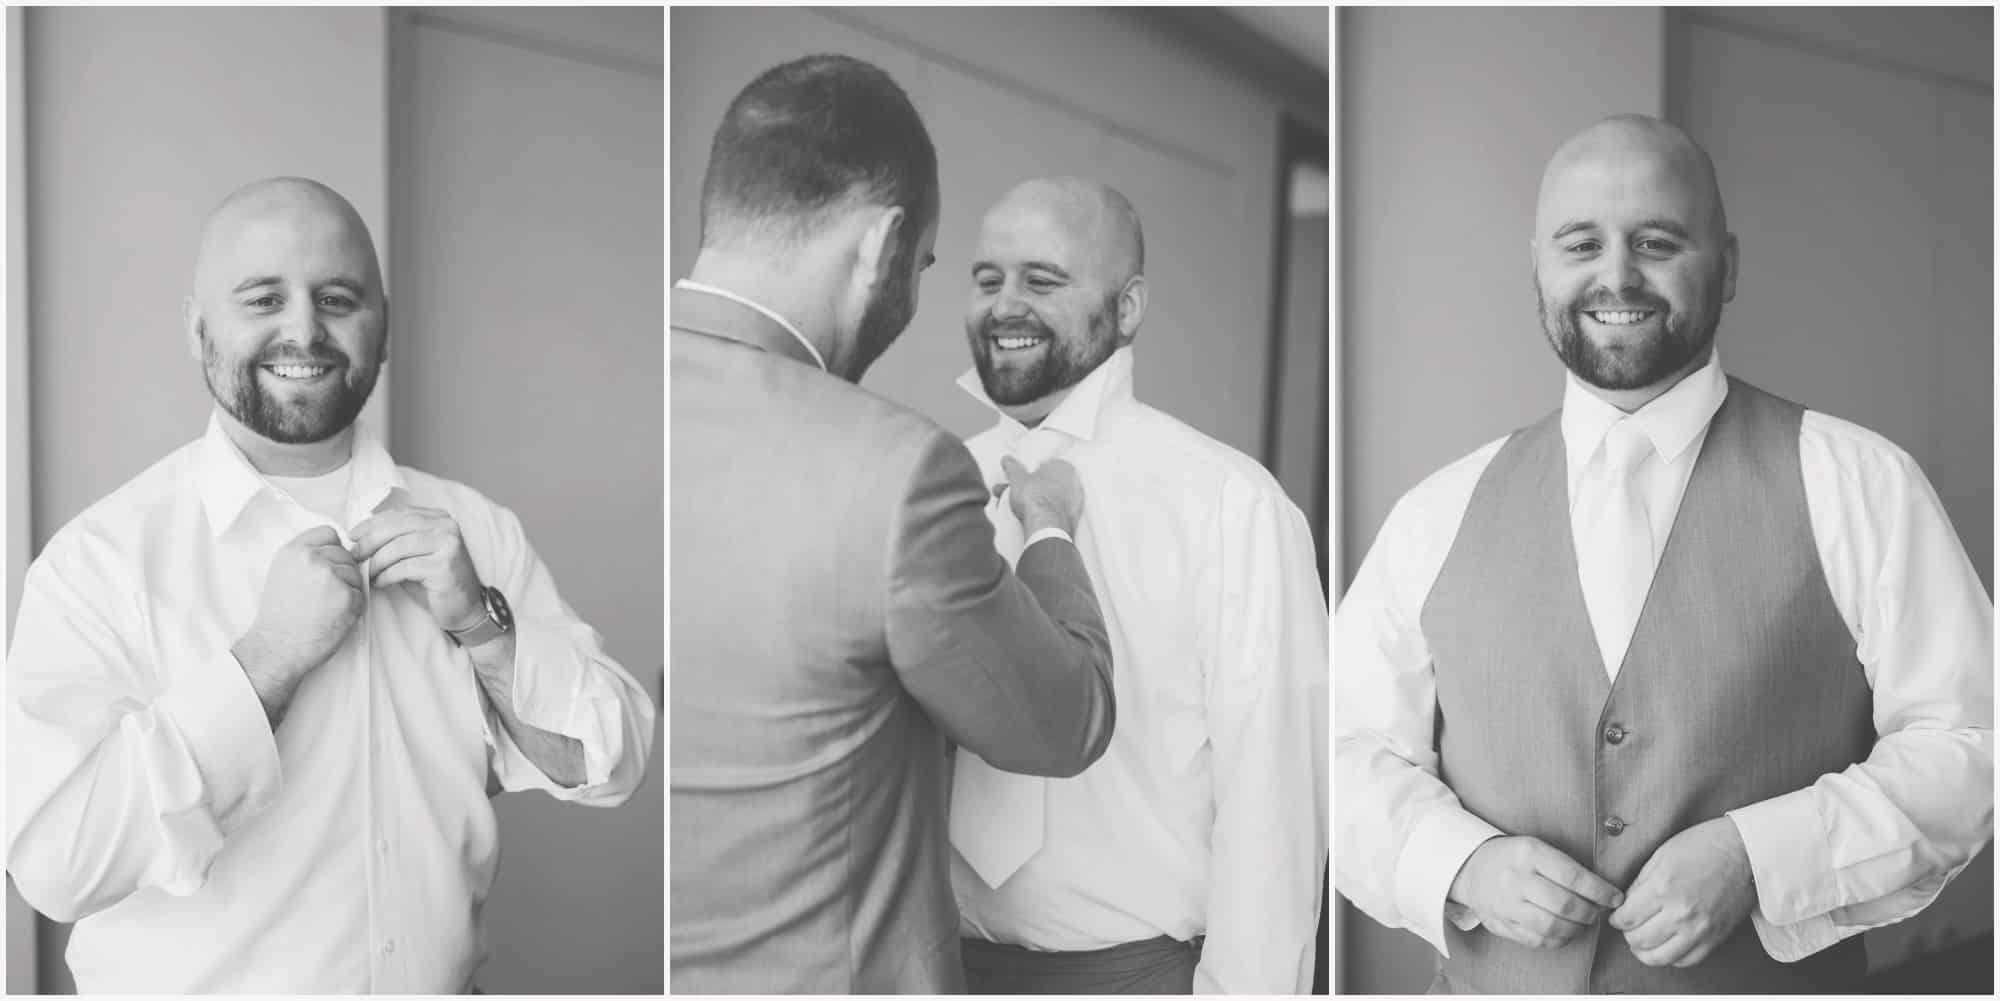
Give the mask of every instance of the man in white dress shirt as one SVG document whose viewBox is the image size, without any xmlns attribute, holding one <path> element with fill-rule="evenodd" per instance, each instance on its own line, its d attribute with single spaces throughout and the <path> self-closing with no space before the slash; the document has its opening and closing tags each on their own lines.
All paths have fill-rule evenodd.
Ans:
<svg viewBox="0 0 2000 1001">
<path fill-rule="evenodd" d="M 1338 614 L 1336 757 L 1341 798 L 1335 885 L 1371 917 L 1422 936 L 1441 954 L 1434 993 L 1851 993 L 1866 971 L 1858 933 L 1920 912 L 1992 836 L 1992 606 L 1929 484 L 1909 455 L 1874 433 L 1724 376 L 1713 343 L 1723 304 L 1733 298 L 1738 256 L 1708 155 L 1677 127 L 1632 114 L 1599 122 L 1561 146 L 1543 176 L 1532 243 L 1544 332 L 1570 373 L 1560 410 L 1451 464 L 1411 490 L 1390 514 Z"/>
<path fill-rule="evenodd" d="M 613 807 L 628 798 L 644 774 L 656 714 L 647 693 L 603 651 L 600 637 L 564 603 L 513 514 L 468 487 L 394 464 L 377 429 L 356 421 L 387 352 L 387 309 L 377 257 L 362 219 L 340 195 L 313 181 L 283 177 L 251 184 L 228 197 L 206 224 L 185 317 L 187 339 L 216 403 L 207 430 L 58 530 L 28 570 L 5 678 L 7 866 L 25 900 L 52 919 L 77 922 L 66 956 L 81 992 L 448 993 L 467 991 L 484 952 L 480 912 L 498 864 L 492 790 L 541 788 L 559 800 Z"/>
<path fill-rule="evenodd" d="M 1033 466 L 1058 455 L 1078 470 L 1094 512 L 1075 538 L 1102 604 L 1117 665 L 1118 727 L 1103 757 L 1077 778 L 1050 780 L 998 773 L 963 747 L 957 751 L 950 828 L 968 986 L 972 993 L 1305 993 L 1312 985 L 1326 850 L 1326 613 L 1308 524 L 1267 471 L 1244 455 L 1134 399 L 1134 343 L 1147 305 L 1140 220 L 1123 195 L 1097 182 L 1033 180 L 1012 189 L 983 217 L 965 326 L 976 368 L 960 384 L 999 413 L 996 425 L 967 442 L 989 484 L 1002 485 L 1004 456 Z M 1011 560 L 1022 541 L 1002 499 L 989 506 L 999 550 Z"/>
</svg>

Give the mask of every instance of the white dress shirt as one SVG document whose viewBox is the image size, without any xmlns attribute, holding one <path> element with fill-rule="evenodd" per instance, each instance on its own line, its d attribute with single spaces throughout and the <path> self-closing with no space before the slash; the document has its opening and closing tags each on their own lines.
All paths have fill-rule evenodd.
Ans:
<svg viewBox="0 0 2000 1001">
<path fill-rule="evenodd" d="M 1076 540 L 1104 613 L 1116 666 L 1117 729 L 1103 757 L 1075 779 L 1049 780 L 1043 846 L 998 891 L 989 889 L 954 851 L 952 876 L 966 935 L 1041 950 L 1090 950 L 1167 935 L 1181 940 L 1207 934 L 1193 989 L 1210 993 L 1305 993 L 1311 988 L 1326 849 L 1326 613 L 1309 525 L 1258 463 L 1132 398 L 1132 352 L 1123 348 L 1082 381 L 1043 423 L 1076 439 L 1059 457 L 1075 465 L 1087 499 Z M 990 484 L 1002 480 L 998 457 L 1027 429 L 1005 417 L 967 443 Z M 960 385 L 990 406 L 972 373 Z"/>
<path fill-rule="evenodd" d="M 1800 431 L 1800 461 L 1811 529 L 1835 605 L 1853 635 L 1872 696 L 1877 742 L 1868 758 L 1807 787 L 1729 812 L 1747 848 L 1758 896 L 1752 922 L 1767 953 L 1793 962 L 1863 930 L 1911 917 L 1926 906 L 1991 837 L 1993 607 L 1926 477 L 1906 452 L 1865 428 L 1808 409 Z M 1443 919 L 1469 930 L 1478 921 L 1445 897 L 1459 869 L 1480 842 L 1503 833 L 1467 811 L 1439 777 L 1434 741 L 1435 680 L 1420 615 L 1485 468 L 1505 441 L 1504 436 L 1434 474 L 1403 496 L 1386 521 L 1337 613 L 1336 760 L 1340 800 L 1336 886 L 1364 912 L 1390 927 L 1409 929 L 1446 953 Z M 1667 539 L 1710 421 L 1728 390 L 1718 357 L 1631 416 L 1650 436 L 1655 450 L 1634 473 L 1657 539 Z M 1571 377 L 1565 390 L 1561 420 L 1573 513 L 1578 481 L 1620 413 Z"/>
<path fill-rule="evenodd" d="M 358 428 L 342 521 L 314 513 L 258 475 L 212 417 L 207 430 L 59 530 L 28 570 L 5 677 L 7 865 L 26 901 L 53 919 L 77 922 L 66 956 L 81 992 L 448 993 L 464 990 L 485 953 L 479 913 L 495 874 L 497 843 L 488 776 L 505 789 L 542 789 L 558 799 L 608 807 L 626 800 L 643 775 L 656 717 L 649 695 L 602 650 L 600 637 L 564 603 L 513 514 L 464 486 L 394 465 L 373 429 Z M 515 613 L 514 705 L 522 721 L 582 743 L 587 784 L 561 788 L 526 759 L 482 701 L 471 663 L 403 586 L 370 590 L 362 617 L 333 656 L 302 681 L 275 736 L 231 647 L 255 618 L 269 562 L 283 544 L 315 525 L 335 526 L 343 539 L 396 486 L 415 504 L 451 512 L 483 581 L 503 591 Z"/>
</svg>

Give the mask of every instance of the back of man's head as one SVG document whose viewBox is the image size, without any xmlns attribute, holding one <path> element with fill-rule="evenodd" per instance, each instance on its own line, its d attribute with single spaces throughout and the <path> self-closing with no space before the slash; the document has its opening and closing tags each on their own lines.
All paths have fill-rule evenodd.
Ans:
<svg viewBox="0 0 2000 1001">
<path fill-rule="evenodd" d="M 702 248 L 769 247 L 800 243 L 842 206 L 865 204 L 903 208 L 916 233 L 935 215 L 937 207 L 937 162 L 930 136 L 906 94 L 887 73 L 866 62 L 840 55 L 813 55 L 780 65 L 759 75 L 732 101 L 714 137 L 702 194 Z"/>
</svg>

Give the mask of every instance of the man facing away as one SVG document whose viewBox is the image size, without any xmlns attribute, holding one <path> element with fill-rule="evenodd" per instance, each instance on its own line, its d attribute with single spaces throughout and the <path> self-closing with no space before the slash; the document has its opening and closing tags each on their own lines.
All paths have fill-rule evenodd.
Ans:
<svg viewBox="0 0 2000 1001">
<path fill-rule="evenodd" d="M 1629 114 L 1592 125 L 1559 148 L 1542 178 L 1532 245 L 1543 328 L 1570 373 L 1560 410 L 1450 465 L 1406 494 L 1384 525 L 1340 612 L 1336 759 L 1342 793 L 1336 885 L 1373 918 L 1418 933 L 1441 953 L 1436 993 L 1852 993 L 1866 972 L 1859 932 L 1916 915 L 1992 836 L 1992 606 L 1924 475 L 1906 453 L 1874 433 L 1725 376 L 1713 346 L 1722 306 L 1734 296 L 1738 256 L 1708 155 L 1674 125 Z"/>
<path fill-rule="evenodd" d="M 998 413 L 996 425 L 967 442 L 988 480 L 999 487 L 1007 463 L 1071 462 L 1090 496 L 1092 513 L 1076 540 L 1099 596 L 1117 664 L 1118 731 L 1101 760 L 1077 777 L 1057 781 L 1005 774 L 966 747 L 957 752 L 952 810 L 953 884 L 963 915 L 968 983 L 973 993 L 1307 993 L 1312 985 L 1326 851 L 1326 724 L 1327 618 L 1309 526 L 1272 477 L 1254 461 L 1140 401 L 1134 396 L 1134 347 L 1148 302 L 1141 223 L 1127 198 L 1100 182 L 1041 178 L 1014 187 L 988 211 L 981 226 L 965 325 L 975 368 L 960 385 Z M 1023 533 L 998 501 L 989 507 L 1003 555 L 1011 555 Z"/>
<path fill-rule="evenodd" d="M 309 180 L 279 177 L 237 190 L 207 220 L 185 318 L 187 339 L 217 406 L 205 432 L 58 530 L 28 571 L 5 679 L 8 868 L 26 901 L 53 919 L 77 922 L 66 956 L 81 992 L 446 993 L 466 991 L 485 951 L 479 911 L 494 878 L 498 845 L 488 783 L 600 807 L 622 804 L 643 777 L 656 714 L 649 698 L 563 600 L 513 514 L 467 487 L 393 463 L 378 430 L 356 420 L 387 354 L 387 306 L 374 247 L 357 212 L 334 191 Z"/>
<path fill-rule="evenodd" d="M 1014 571 L 995 553 L 984 481 L 962 445 L 934 424 L 853 384 L 911 320 L 920 271 L 930 263 L 939 209 L 935 149 L 905 93 L 880 69 L 844 56 L 813 56 L 767 70 L 736 96 L 715 136 L 703 192 L 703 246 L 689 278 L 676 286 L 672 315 L 671 986 L 682 993 L 957 993 L 964 988 L 945 837 L 946 738 L 1008 768 L 1041 775 L 1074 775 L 1100 756 L 1113 731 L 1112 659 L 1091 582 L 1072 541 L 1084 501 L 1074 471 L 1059 462 L 1030 473 L 1013 465 L 1009 502 L 1027 537 Z"/>
</svg>

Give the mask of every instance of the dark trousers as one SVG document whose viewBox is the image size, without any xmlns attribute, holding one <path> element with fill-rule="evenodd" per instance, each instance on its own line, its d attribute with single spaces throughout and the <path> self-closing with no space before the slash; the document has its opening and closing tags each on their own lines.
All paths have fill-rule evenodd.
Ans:
<svg viewBox="0 0 2000 1001">
<path fill-rule="evenodd" d="M 1154 939 L 1081 952 L 1043 952 L 973 939 L 962 939 L 962 954 L 969 994 L 1192 994 L 1193 975 L 1201 954 L 1202 937 L 1186 943 L 1163 936 Z"/>
</svg>

